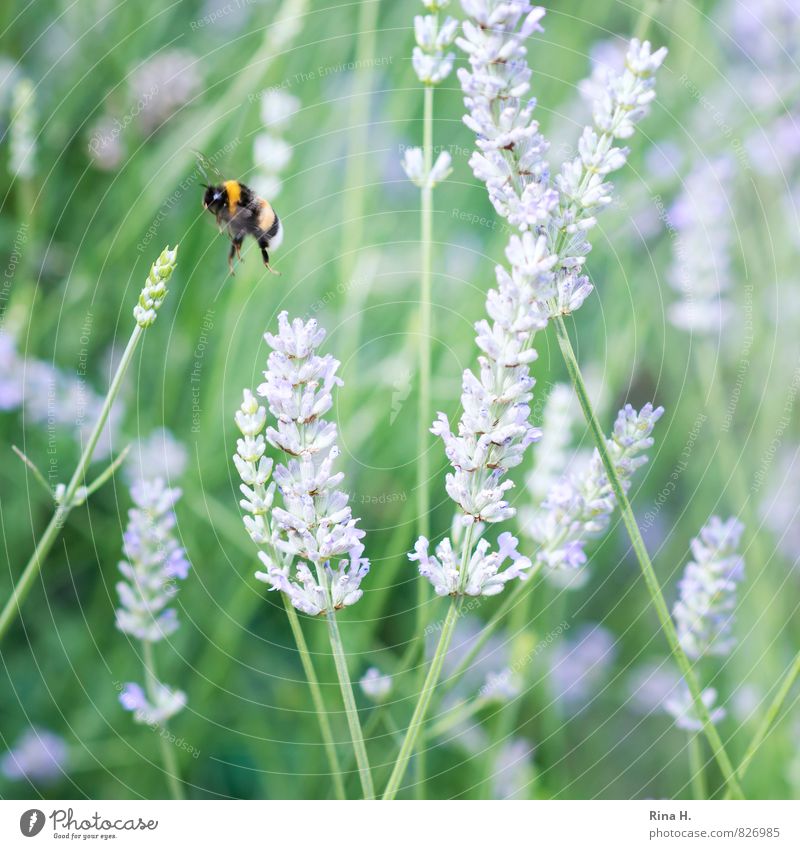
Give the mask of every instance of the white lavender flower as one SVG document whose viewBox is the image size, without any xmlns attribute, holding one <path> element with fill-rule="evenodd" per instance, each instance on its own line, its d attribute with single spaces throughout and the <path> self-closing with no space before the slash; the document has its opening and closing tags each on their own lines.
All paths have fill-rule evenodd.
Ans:
<svg viewBox="0 0 800 849">
<path fill-rule="evenodd" d="M 441 23 L 437 12 L 447 4 L 441 3 L 432 3 L 423 1 L 432 14 L 415 16 L 414 23 L 416 45 L 413 50 L 412 63 L 419 80 L 427 85 L 436 85 L 448 77 L 452 71 L 455 55 L 446 49 L 452 44 L 456 34 L 458 22 L 448 15 Z"/>
<path fill-rule="evenodd" d="M 125 709 L 133 713 L 134 719 L 137 723 L 153 726 L 161 726 L 185 707 L 187 702 L 186 695 L 182 691 L 174 690 L 159 682 L 154 682 L 150 699 L 141 686 L 135 683 L 126 683 L 119 697 L 120 702 Z"/>
<path fill-rule="evenodd" d="M 732 629 L 736 600 L 736 586 L 743 576 L 743 560 L 737 550 L 744 525 L 732 517 L 725 521 L 713 516 L 691 544 L 694 559 L 688 564 L 679 585 L 679 599 L 674 608 L 673 613 L 681 646 L 690 658 L 695 659 L 710 655 L 727 655 L 735 644 Z"/>
<path fill-rule="evenodd" d="M 444 596 L 462 593 L 471 596 L 491 596 L 500 593 L 507 582 L 516 578 L 523 578 L 531 564 L 528 558 L 521 555 L 517 550 L 518 540 L 507 532 L 499 535 L 497 551 L 490 551 L 490 543 L 484 539 L 480 540 L 471 555 L 463 579 L 460 573 L 460 555 L 454 550 L 449 538 L 445 538 L 437 545 L 435 556 L 429 554 L 429 541 L 424 537 L 420 537 L 415 546 L 415 552 L 408 555 L 410 560 L 419 562 L 419 573 L 431 582 L 437 595 Z M 510 563 L 504 569 L 507 559 Z"/>
<path fill-rule="evenodd" d="M 664 709 L 674 718 L 676 727 L 683 730 L 694 732 L 702 730 L 703 723 L 697 714 L 697 710 L 688 687 L 682 680 L 677 691 L 664 702 Z M 711 721 L 714 725 L 725 718 L 726 712 L 722 706 L 714 707 L 717 697 L 717 691 L 713 688 L 707 688 L 701 692 L 701 700 L 709 712 Z"/>
<path fill-rule="evenodd" d="M 251 537 L 259 544 L 270 544 L 270 550 L 258 554 L 267 571 L 255 573 L 258 579 L 287 594 L 296 608 L 312 616 L 353 604 L 364 594 L 359 585 L 369 570 L 369 561 L 363 557 L 363 532 L 356 527 L 346 493 L 338 489 L 344 474 L 333 472 L 333 464 L 338 454 L 336 425 L 322 418 L 332 407 L 332 389 L 342 381 L 335 375 L 339 364 L 330 354 L 319 356 L 316 352 L 326 333 L 315 321 L 289 320 L 285 311 L 279 315 L 279 334 L 264 334 L 271 349 L 264 381 L 258 388 L 258 394 L 266 399 L 277 426 L 266 427 L 266 411 L 248 391 L 236 419 L 244 438 L 239 441 L 235 461 L 243 482 L 243 508 L 252 515 L 244 519 Z M 284 505 L 272 507 L 274 485 L 267 486 L 272 463 L 264 457 L 265 441 L 289 455 L 288 462 L 275 466 L 274 477 Z"/>
<path fill-rule="evenodd" d="M 281 175 L 289 164 L 293 153 L 292 146 L 283 138 L 282 134 L 292 117 L 300 108 L 300 101 L 292 95 L 280 89 L 265 91 L 261 100 L 261 117 L 266 129 L 257 135 L 253 144 L 253 155 L 256 172 L 252 179 L 253 188 L 269 199 L 277 197 L 282 189 Z"/>
<path fill-rule="evenodd" d="M 724 156 L 698 165 L 685 179 L 683 191 L 669 212 L 669 224 L 675 231 L 673 258 L 667 277 L 670 284 L 680 295 L 681 299 L 669 307 L 669 317 L 672 324 L 680 329 L 702 334 L 717 333 L 730 317 L 731 308 L 726 296 L 731 284 L 732 239 L 733 225 L 730 202 L 726 189 L 735 174 L 734 162 L 731 157 Z"/>
<path fill-rule="evenodd" d="M 145 328 L 154 323 L 158 312 L 168 292 L 167 283 L 177 263 L 177 246 L 173 249 L 165 248 L 152 266 L 140 295 L 139 300 L 133 311 L 133 315 L 140 327 Z"/>
<path fill-rule="evenodd" d="M 666 56 L 666 48 L 652 53 L 648 42 L 630 41 L 624 71 L 609 74 L 593 105 L 594 125 L 585 129 L 578 145 L 578 155 L 564 165 L 553 182 L 544 156 L 548 146 L 533 118 L 534 100 L 523 100 L 529 90 L 531 72 L 526 59 L 525 39 L 540 29 L 544 10 L 522 0 L 461 0 L 468 17 L 457 43 L 469 55 L 471 70 L 461 69 L 459 75 L 468 112 L 463 121 L 476 133 L 479 150 L 469 160 L 475 175 L 485 183 L 494 208 L 515 228 L 546 236 L 544 252 L 557 258 L 557 266 L 551 279 L 552 291 L 542 293 L 551 314 L 565 314 L 579 308 L 593 288 L 581 270 L 591 246 L 584 235 L 595 225 L 597 212 L 611 201 L 611 187 L 604 178 L 625 163 L 628 150 L 614 146 L 615 139 L 628 138 L 654 98 L 654 74 Z"/>
<path fill-rule="evenodd" d="M 359 683 L 363 693 L 371 700 L 377 703 L 385 701 L 392 689 L 392 680 L 391 676 L 381 673 L 379 669 L 375 667 L 370 667 L 361 678 Z"/>
<path fill-rule="evenodd" d="M 26 77 L 17 82 L 13 89 L 8 168 L 12 177 L 23 179 L 33 178 L 35 171 L 36 141 L 34 110 L 34 88 L 32 82 Z"/>
<path fill-rule="evenodd" d="M 50 784 L 64 777 L 68 768 L 68 747 L 63 738 L 48 730 L 32 727 L 25 731 L 17 741 L 14 746 L 0 757 L 0 770 L 5 778 L 13 781 L 26 780 L 39 784 Z"/>
<path fill-rule="evenodd" d="M 544 566 L 546 575 L 557 584 L 574 588 L 581 586 L 587 576 L 584 570 L 587 559 L 584 549 L 586 542 L 606 530 L 617 501 L 596 448 L 585 468 L 569 472 L 552 486 L 546 499 L 524 527 L 525 533 L 539 545 L 536 560 Z M 635 471 L 647 462 L 646 452 L 653 444 L 652 431 L 664 408 L 654 408 L 649 402 L 637 413 L 631 405 L 626 405 L 618 414 L 611 438 L 607 440 L 608 451 L 620 479 L 627 491 Z"/>
<path fill-rule="evenodd" d="M 119 569 L 125 579 L 116 585 L 121 604 L 116 613 L 117 628 L 143 641 L 156 642 L 172 634 L 178 627 L 177 612 L 168 606 L 178 592 L 176 580 L 186 578 L 191 567 L 175 534 L 176 519 L 173 508 L 181 493 L 179 489 L 169 489 L 161 479 L 135 483 L 130 492 L 135 505 L 129 512 L 129 522 L 123 538 L 123 549 L 127 559 L 120 562 Z"/>
<path fill-rule="evenodd" d="M 422 148 L 412 147 L 405 150 L 402 166 L 412 183 L 421 188 L 433 188 L 447 178 L 452 172 L 450 153 L 441 151 L 430 170 L 426 172 Z"/>
</svg>

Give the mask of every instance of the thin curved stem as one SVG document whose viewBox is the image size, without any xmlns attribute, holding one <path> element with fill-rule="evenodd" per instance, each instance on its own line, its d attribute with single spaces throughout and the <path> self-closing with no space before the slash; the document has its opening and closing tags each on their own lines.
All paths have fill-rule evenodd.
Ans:
<svg viewBox="0 0 800 849">
<path fill-rule="evenodd" d="M 705 779 L 704 767 L 702 755 L 701 741 L 697 733 L 690 733 L 688 740 L 688 753 L 690 777 L 694 798 L 700 800 L 707 798 L 707 787 Z"/>
<path fill-rule="evenodd" d="M 740 764 L 736 771 L 737 779 L 743 780 L 752 761 L 776 720 L 795 682 L 800 674 L 800 651 L 795 656 L 789 671 L 784 678 L 775 696 L 748 746 Z"/>
<path fill-rule="evenodd" d="M 743 799 L 743 794 L 730 759 L 701 697 L 701 690 L 691 664 L 680 644 L 677 633 L 627 495 L 608 451 L 606 440 L 588 395 L 563 317 L 558 315 L 554 320 L 559 344 L 568 372 L 613 491 L 650 596 L 673 656 L 688 687 L 698 716 L 703 725 L 703 729 L 729 788 L 734 796 Z"/>
<path fill-rule="evenodd" d="M 421 730 L 437 684 L 439 680 L 444 662 L 453 634 L 463 600 L 463 596 L 457 596 L 452 599 L 437 647 L 416 706 L 382 798 L 387 801 L 395 798 Z"/>
<path fill-rule="evenodd" d="M 421 190 L 421 267 L 419 305 L 419 350 L 420 394 L 417 415 L 417 475 L 416 484 L 417 506 L 417 528 L 418 536 L 428 537 L 430 532 L 430 504 L 429 491 L 430 465 L 428 447 L 431 412 L 431 325 L 432 221 L 432 199 L 433 189 L 428 180 Z M 433 161 L 433 87 L 427 84 L 424 89 L 423 147 L 424 173 L 430 174 Z M 416 633 L 418 639 L 422 639 L 425 626 L 425 612 L 429 594 L 426 581 L 418 576 L 417 585 Z M 425 773 L 425 762 L 424 751 L 419 751 L 416 760 L 416 786 L 420 797 L 424 797 Z"/>
<path fill-rule="evenodd" d="M 342 801 L 346 798 L 342 772 L 329 719 L 311 657 L 297 613 L 288 597 L 285 593 L 281 593 L 288 620 L 292 631 L 309 688 L 317 717 L 334 785 L 336 797 Z"/>
<path fill-rule="evenodd" d="M 65 489 L 50 521 L 35 548 L 0 615 L 0 640 L 1 642 L 10 625 L 21 611 L 21 606 L 40 572 L 44 562 L 75 504 L 75 497 L 84 480 L 98 442 L 120 388 L 123 379 L 143 332 L 143 328 L 137 324 L 131 335 L 105 398 L 97 420 L 84 448 L 75 471 Z"/>
<path fill-rule="evenodd" d="M 180 800 L 184 798 L 183 790 L 181 785 L 175 753 L 168 739 L 169 733 L 167 721 L 160 722 L 156 732 L 159 734 L 161 751 L 164 769 L 173 799 Z M 145 675 L 145 685 L 150 699 L 153 703 L 157 703 L 157 689 L 159 684 L 153 651 L 152 643 L 146 640 L 141 642 L 143 654 L 143 663 Z"/>
<path fill-rule="evenodd" d="M 344 649 L 339 630 L 335 612 L 329 603 L 326 616 L 332 650 L 348 723 L 362 787 L 364 799 L 375 799 L 374 787 L 363 734 L 347 665 Z"/>
</svg>

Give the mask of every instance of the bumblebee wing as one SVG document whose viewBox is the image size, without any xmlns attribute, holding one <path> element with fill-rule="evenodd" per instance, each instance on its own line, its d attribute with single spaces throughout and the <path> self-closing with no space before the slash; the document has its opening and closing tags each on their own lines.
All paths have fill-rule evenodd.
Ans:
<svg viewBox="0 0 800 849">
<path fill-rule="evenodd" d="M 223 182 L 223 178 L 216 166 L 200 151 L 193 149 L 192 151 L 195 156 L 198 169 L 206 181 L 210 184 L 219 184 Z"/>
</svg>

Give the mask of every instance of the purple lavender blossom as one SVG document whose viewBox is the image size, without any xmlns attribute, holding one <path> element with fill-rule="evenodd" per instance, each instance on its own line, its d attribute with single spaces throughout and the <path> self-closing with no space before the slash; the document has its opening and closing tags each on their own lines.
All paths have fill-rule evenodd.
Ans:
<svg viewBox="0 0 800 849">
<path fill-rule="evenodd" d="M 137 723 L 153 726 L 159 726 L 178 713 L 186 706 L 187 700 L 184 692 L 177 690 L 173 690 L 159 682 L 154 682 L 150 699 L 141 686 L 135 683 L 127 683 L 120 694 L 119 700 L 124 709 L 132 712 Z"/>
<path fill-rule="evenodd" d="M 569 472 L 552 486 L 547 497 L 524 527 L 525 533 L 540 546 L 535 559 L 544 566 L 546 575 L 558 585 L 576 588 L 582 585 L 588 576 L 584 569 L 587 559 L 583 548 L 588 541 L 606 530 L 617 501 L 596 448 L 585 467 Z M 627 491 L 635 471 L 647 462 L 646 452 L 653 444 L 652 431 L 664 408 L 654 408 L 649 402 L 637 413 L 631 405 L 626 405 L 618 414 L 611 438 L 607 440 L 609 453 L 623 485 Z"/>
<path fill-rule="evenodd" d="M 668 282 L 682 297 L 669 308 L 670 322 L 680 329 L 702 334 L 717 333 L 730 317 L 731 309 L 726 294 L 731 284 L 732 243 L 733 225 L 731 203 L 725 187 L 730 184 L 735 170 L 732 157 L 724 156 L 697 166 L 686 178 L 683 190 L 669 212 L 669 224 L 677 231 L 673 260 L 668 273 Z"/>
<path fill-rule="evenodd" d="M 676 727 L 683 730 L 694 732 L 702 730 L 703 724 L 698 716 L 695 704 L 688 687 L 682 680 L 677 691 L 664 702 L 664 710 L 674 718 Z M 715 724 L 725 718 L 726 712 L 723 707 L 714 707 L 717 697 L 717 691 L 713 688 L 707 688 L 701 692 L 701 700 L 709 712 L 711 722 Z"/>
<path fill-rule="evenodd" d="M 25 731 L 17 741 L 14 747 L 0 756 L 0 771 L 9 780 L 16 781 L 25 779 L 38 784 L 51 784 L 66 776 L 68 748 L 63 738 L 47 730 L 33 727 Z"/>
<path fill-rule="evenodd" d="M 173 508 L 181 494 L 181 490 L 167 488 L 163 480 L 159 478 L 152 481 L 140 481 L 132 487 L 131 494 L 136 506 L 129 511 L 129 523 L 124 535 L 123 549 L 127 559 L 120 562 L 119 568 L 125 580 L 118 582 L 117 589 L 121 604 L 116 613 L 116 624 L 119 629 L 143 641 L 156 642 L 172 634 L 179 626 L 176 610 L 167 607 L 177 593 L 176 579 L 186 579 L 190 568 L 184 549 L 180 545 L 174 533 L 176 520 Z"/>
<path fill-rule="evenodd" d="M 679 585 L 679 599 L 674 608 L 673 613 L 681 646 L 690 658 L 695 659 L 710 655 L 727 655 L 736 643 L 731 631 L 736 603 L 736 586 L 743 576 L 743 560 L 737 550 L 744 526 L 733 517 L 724 522 L 717 517 L 713 517 L 691 544 L 694 559 L 688 564 Z"/>
<path fill-rule="evenodd" d="M 616 656 L 616 644 L 613 635 L 601 625 L 585 625 L 575 634 L 555 644 L 550 660 L 549 678 L 553 696 L 568 712 L 575 712 L 593 697 L 605 680 Z"/>
</svg>

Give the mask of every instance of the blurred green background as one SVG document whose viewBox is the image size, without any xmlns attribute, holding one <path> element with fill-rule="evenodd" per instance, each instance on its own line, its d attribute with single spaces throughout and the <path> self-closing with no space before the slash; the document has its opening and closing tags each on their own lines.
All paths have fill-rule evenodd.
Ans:
<svg viewBox="0 0 800 849">
<path fill-rule="evenodd" d="M 3 318 L 21 356 L 57 367 L 101 397 L 132 326 L 131 311 L 150 264 L 165 244 L 180 243 L 179 264 L 157 323 L 147 333 L 114 412 L 113 452 L 163 426 L 188 449 L 177 526 L 193 568 L 177 599 L 182 628 L 158 650 L 163 678 L 188 693 L 188 705 L 171 730 L 199 755 L 177 747 L 181 772 L 191 798 L 324 798 L 332 795 L 317 725 L 281 602 L 254 579 L 256 555 L 239 519 L 233 415 L 244 387 L 257 386 L 267 353 L 262 337 L 281 311 L 318 319 L 329 332 L 324 348 L 341 360 L 344 385 L 334 398 L 347 483 L 373 565 L 360 602 L 340 615 L 354 680 L 370 666 L 396 672 L 415 624 L 416 571 L 405 556 L 414 544 L 420 197 L 399 166 L 404 147 L 421 143 L 422 92 L 410 63 L 417 2 L 325 3 L 320 0 L 80 3 L 5 3 L 0 11 L 0 234 L 6 269 Z M 594 1 L 554 3 L 529 50 L 538 118 L 551 143 L 553 171 L 568 157 L 589 114 L 577 91 L 599 44 L 618 46 L 646 23 L 649 39 L 670 49 L 651 114 L 631 142 L 630 164 L 616 179 L 618 201 L 601 218 L 587 267 L 597 290 L 573 321 L 573 338 L 608 431 L 618 406 L 653 401 L 666 407 L 649 463 L 631 495 L 670 604 L 693 537 L 711 514 L 737 515 L 745 524 L 746 579 L 740 588 L 736 651 L 703 672 L 728 712 L 720 731 L 738 760 L 799 642 L 796 513 L 800 491 L 795 403 L 798 385 L 797 196 L 800 132 L 796 126 L 798 23 L 781 25 L 785 4 L 764 3 L 775 14 L 756 40 L 736 3 Z M 558 697 L 551 672 L 555 647 L 522 668 L 519 695 L 478 712 L 472 733 L 428 738 L 426 794 L 432 797 L 659 798 L 689 795 L 684 736 L 662 711 L 638 709 L 632 680 L 668 654 L 623 529 L 614 520 L 610 533 L 592 548 L 591 580 L 573 592 L 542 583 L 497 639 L 492 662 L 502 670 L 566 620 L 568 640 L 599 624 L 609 647 L 588 660 L 587 691 L 577 705 Z M 11 749 L 31 725 L 61 735 L 69 749 L 64 769 L 52 782 L 0 779 L 2 797 L 158 798 L 167 793 L 155 736 L 118 705 L 118 684 L 141 675 L 135 649 L 114 627 L 116 569 L 131 496 L 119 475 L 71 516 L 16 624 L 1 646 L 0 749 Z M 434 194 L 434 409 L 457 415 L 461 371 L 476 359 L 473 332 L 507 239 L 467 161 L 473 147 L 455 74 L 436 91 L 434 142 L 453 156 L 454 173 Z M 690 334 L 669 324 L 668 308 L 679 296 L 667 281 L 681 240 L 664 215 L 686 189 L 690 173 L 728 156 L 722 216 L 703 223 L 712 268 L 726 262 L 732 316 L 722 333 Z M 32 419 L 27 407 L 2 412 L 0 599 L 6 598 L 50 515 L 51 505 L 10 449 L 13 443 L 65 481 L 78 458 L 74 427 Z M 287 232 L 271 276 L 248 241 L 234 278 L 227 276 L 227 242 L 201 207 L 192 149 L 201 149 L 226 176 L 276 188 L 275 175 L 253 149 L 265 126 L 292 149 L 274 203 Z M 786 712 L 754 762 L 745 784 L 752 797 L 795 797 L 800 789 L 796 691 Z M 11 174 L 14 95 L 23 79 L 34 86 L 27 114 L 36 146 L 32 174 Z M 303 618 L 346 758 L 347 733 L 323 623 Z M 447 463 L 440 443 L 430 437 L 433 536 L 447 533 L 453 512 L 443 484 Z M 538 338 L 536 417 L 551 386 L 567 377 L 550 331 Z M 381 723 L 368 741 L 379 787 L 385 782 L 397 746 L 390 726 Z M 405 727 L 420 678 L 415 668 L 394 680 L 390 722 Z M 279 126 L 261 112 L 270 88 L 298 98 L 297 110 Z M 502 757 L 527 775 L 503 791 Z M 485 619 L 499 602 L 488 598 L 472 614 Z M 430 599 L 426 616 L 436 622 L 445 602 Z M 708 763 L 709 786 L 719 788 L 717 767 Z M 581 425 L 575 449 L 590 446 Z"/>
</svg>

